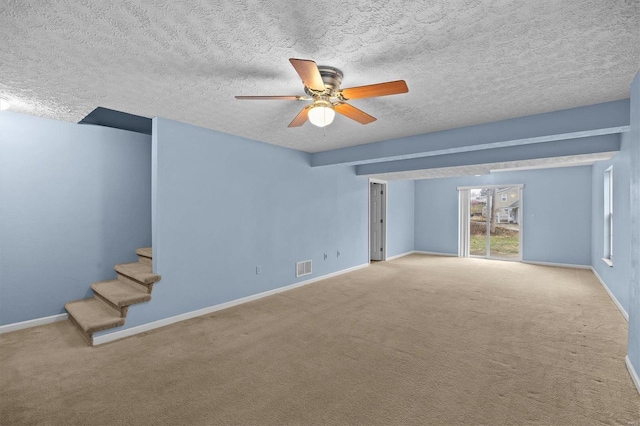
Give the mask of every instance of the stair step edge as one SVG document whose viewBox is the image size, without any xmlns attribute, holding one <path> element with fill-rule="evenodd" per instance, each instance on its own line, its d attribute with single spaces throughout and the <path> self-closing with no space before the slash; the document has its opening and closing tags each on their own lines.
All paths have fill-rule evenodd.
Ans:
<svg viewBox="0 0 640 426">
<path fill-rule="evenodd" d="M 161 275 L 156 274 L 151 271 L 151 265 L 144 264 L 137 262 L 131 263 L 121 264 L 115 265 L 115 271 L 120 274 L 128 277 L 134 280 L 146 285 L 155 283 L 161 280 Z"/>
<path fill-rule="evenodd" d="M 147 290 L 141 286 L 121 280 L 109 280 L 96 282 L 91 285 L 91 289 L 96 293 L 110 302 L 114 305 L 120 308 L 149 301 L 151 297 Z M 121 289 L 121 291 L 116 290 Z"/>
<path fill-rule="evenodd" d="M 85 333 L 90 334 L 100 331 L 124 325 L 125 320 L 121 317 L 110 307 L 103 302 L 94 298 L 70 301 L 65 304 L 65 308 L 69 314 Z M 90 318 L 92 314 L 88 314 L 89 311 L 96 313 L 96 317 Z"/>
<path fill-rule="evenodd" d="M 120 317 L 125 318 L 126 318 L 128 311 L 128 306 L 125 306 L 121 307 L 115 304 L 111 301 L 107 299 L 99 293 L 95 291 L 94 292 L 94 297 L 110 307 L 113 310 L 117 312 Z"/>
<path fill-rule="evenodd" d="M 142 256 L 148 258 L 152 258 L 152 249 L 151 247 L 148 247 L 144 248 L 139 248 L 135 251 L 138 256 Z"/>
</svg>

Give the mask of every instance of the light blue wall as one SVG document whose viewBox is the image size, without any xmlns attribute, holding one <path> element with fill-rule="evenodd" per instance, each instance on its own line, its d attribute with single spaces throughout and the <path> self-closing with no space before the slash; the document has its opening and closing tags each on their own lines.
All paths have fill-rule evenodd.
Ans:
<svg viewBox="0 0 640 426">
<path fill-rule="evenodd" d="M 635 77 L 631 86 L 631 109 L 630 152 L 630 180 L 631 244 L 631 270 L 629 312 L 629 329 L 628 356 L 636 371 L 640 376 L 640 72 Z"/>
<path fill-rule="evenodd" d="M 593 165 L 592 180 L 592 251 L 591 264 L 622 306 L 628 313 L 629 305 L 629 282 L 631 271 L 630 246 L 630 187 L 629 152 L 630 137 L 629 132 L 621 134 L 621 151 L 611 160 L 599 162 Z M 613 166 L 614 233 L 613 238 L 614 246 L 613 250 L 614 256 L 613 267 L 609 267 L 602 259 L 604 255 L 605 238 L 604 227 L 604 172 L 609 166 Z"/>
<path fill-rule="evenodd" d="M 415 250 L 440 253 L 457 254 L 458 250 L 458 194 L 457 187 L 460 181 L 467 183 L 467 179 L 424 179 L 415 182 Z"/>
<path fill-rule="evenodd" d="M 131 306 L 125 327 L 127 328 L 237 299 L 368 263 L 368 178 L 356 176 L 353 166 L 317 169 L 309 167 L 309 154 L 156 117 L 154 121 L 153 151 L 155 180 L 153 189 L 156 213 L 154 219 L 153 241 L 155 266 L 162 279 L 154 288 L 151 303 Z M 295 262 L 313 259 L 313 275 L 295 278 Z M 256 266 L 261 266 L 261 275 L 256 275 Z"/>
<path fill-rule="evenodd" d="M 414 225 L 414 199 L 415 185 L 414 181 L 390 181 L 387 185 L 388 196 L 387 217 L 387 257 L 414 251 L 414 238 L 415 234 Z"/>
<path fill-rule="evenodd" d="M 90 283 L 115 277 L 114 264 L 136 260 L 135 249 L 151 244 L 151 136 L 103 127 L 73 124 L 4 111 L 0 113 L 0 324 L 4 325 L 63 313 L 67 301 L 91 296 Z"/>
<path fill-rule="evenodd" d="M 489 175 L 451 178 L 421 180 L 416 182 L 415 195 L 415 250 L 457 254 L 458 246 L 458 186 L 472 186 L 514 184 L 524 184 L 523 205 L 523 260 L 531 261 L 586 265 L 591 264 L 591 166 L 493 173 Z"/>
</svg>

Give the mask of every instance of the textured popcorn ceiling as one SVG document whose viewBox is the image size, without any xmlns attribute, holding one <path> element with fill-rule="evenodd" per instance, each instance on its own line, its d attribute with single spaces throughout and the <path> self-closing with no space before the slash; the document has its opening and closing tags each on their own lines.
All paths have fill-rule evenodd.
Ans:
<svg viewBox="0 0 640 426">
<path fill-rule="evenodd" d="M 616 1 L 588 0 L 475 1 L 467 0 L 407 1 L 334 1 L 313 2 L 260 0 L 214 2 L 209 0 L 177 1 L 139 0 L 135 1 L 3 0 L 0 4 L 0 95 L 12 100 L 12 109 L 35 115 L 76 122 L 99 106 L 149 117 L 160 116 L 275 144 L 313 152 L 626 98 L 632 78 L 640 67 L 640 2 L 636 0 Z M 314 59 L 317 63 L 337 67 L 344 72 L 343 88 L 405 78 L 410 91 L 406 94 L 351 102 L 379 119 L 366 127 L 339 115 L 330 127 L 321 130 L 309 124 L 293 129 L 286 127 L 306 103 L 293 101 L 237 101 L 233 95 L 303 95 L 301 81 L 287 60 L 291 57 Z"/>
</svg>

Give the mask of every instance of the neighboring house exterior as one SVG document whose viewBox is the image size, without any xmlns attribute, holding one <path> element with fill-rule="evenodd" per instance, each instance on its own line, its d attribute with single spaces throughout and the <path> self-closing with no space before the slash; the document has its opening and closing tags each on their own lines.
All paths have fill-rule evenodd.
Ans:
<svg viewBox="0 0 640 426">
<path fill-rule="evenodd" d="M 511 188 L 498 189 L 496 190 L 494 203 L 496 203 L 497 221 L 499 223 L 518 223 L 520 204 L 520 189 L 516 187 L 509 187 Z"/>
<path fill-rule="evenodd" d="M 520 196 L 520 189 L 517 187 L 509 187 L 507 188 L 502 188 L 496 189 L 495 194 L 494 201 L 496 204 L 496 219 L 498 223 L 512 223 L 519 224 Z M 486 217 L 487 213 L 486 204 L 482 210 L 482 215 Z"/>
<path fill-rule="evenodd" d="M 486 193 L 482 190 L 472 190 L 470 193 L 470 198 L 472 202 L 480 202 L 485 203 L 486 201 Z"/>
</svg>

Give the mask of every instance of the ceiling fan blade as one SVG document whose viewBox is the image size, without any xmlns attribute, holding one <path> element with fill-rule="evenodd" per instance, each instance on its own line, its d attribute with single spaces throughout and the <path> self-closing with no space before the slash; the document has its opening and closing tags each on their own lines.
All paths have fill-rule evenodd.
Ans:
<svg viewBox="0 0 640 426">
<path fill-rule="evenodd" d="M 315 61 L 310 60 L 290 58 L 289 60 L 301 78 L 305 86 L 316 91 L 321 91 L 325 90 L 325 86 Z"/>
<path fill-rule="evenodd" d="M 306 100 L 306 98 L 302 96 L 235 96 L 236 99 L 243 100 Z"/>
<path fill-rule="evenodd" d="M 362 124 L 368 124 L 376 120 L 376 118 L 353 106 L 349 104 L 345 103 L 335 104 L 334 109 L 335 111 Z"/>
<path fill-rule="evenodd" d="M 311 107 L 307 106 L 298 114 L 288 126 L 289 127 L 299 127 L 303 125 L 308 119 L 308 112 L 310 108 Z"/>
<path fill-rule="evenodd" d="M 343 89 L 341 92 L 344 99 L 349 100 L 375 97 L 398 94 L 407 93 L 408 89 L 406 82 L 402 80 L 382 83 Z"/>
</svg>

